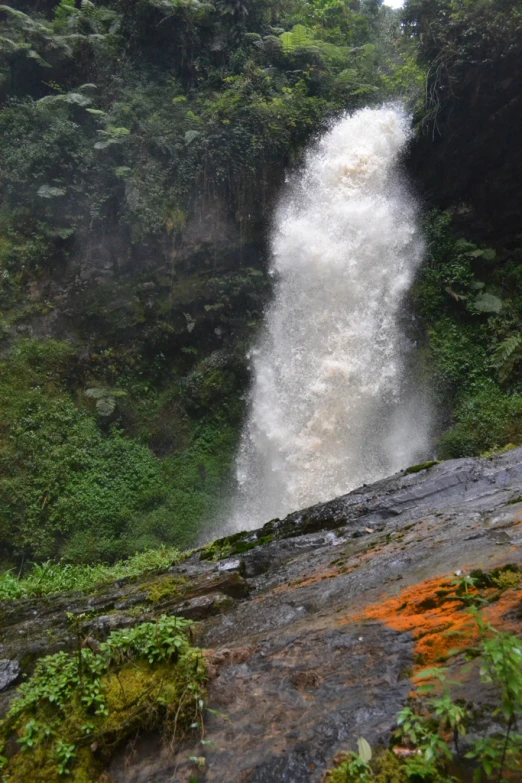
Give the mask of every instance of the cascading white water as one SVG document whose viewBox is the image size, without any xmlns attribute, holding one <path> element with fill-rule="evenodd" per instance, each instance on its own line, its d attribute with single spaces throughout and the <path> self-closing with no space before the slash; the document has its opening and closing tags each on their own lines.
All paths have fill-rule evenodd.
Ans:
<svg viewBox="0 0 522 783">
<path fill-rule="evenodd" d="M 251 529 L 272 518 L 332 498 L 414 463 L 427 452 L 429 440 L 427 407 L 408 381 L 406 369 L 408 346 L 400 327 L 401 305 L 422 256 L 423 247 L 417 226 L 416 208 L 401 182 L 397 171 L 398 159 L 410 135 L 408 118 L 396 107 L 365 109 L 338 121 L 310 153 L 297 179 L 289 185 L 276 214 L 272 239 L 272 272 L 276 277 L 274 300 L 266 312 L 264 332 L 251 354 L 253 374 L 249 413 L 237 457 L 238 492 L 226 530 Z"/>
</svg>

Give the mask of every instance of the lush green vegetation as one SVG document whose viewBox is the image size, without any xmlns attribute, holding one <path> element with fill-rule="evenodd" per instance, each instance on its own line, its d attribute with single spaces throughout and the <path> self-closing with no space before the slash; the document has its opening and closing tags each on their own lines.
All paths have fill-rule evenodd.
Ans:
<svg viewBox="0 0 522 783">
<path fill-rule="evenodd" d="M 441 422 L 444 429 L 453 424 L 440 438 L 439 453 L 442 458 L 473 456 L 511 446 L 522 444 L 522 338 L 522 249 L 496 249 L 471 242 L 459 235 L 450 214 L 435 212 L 427 217 L 425 225 L 428 244 L 427 258 L 413 290 L 416 311 L 427 328 L 427 343 L 425 359 L 426 374 L 439 406 L 446 409 L 446 419 Z"/>
<path fill-rule="evenodd" d="M 192 623 L 181 618 L 163 616 L 154 623 L 143 623 L 131 629 L 112 632 L 107 640 L 93 649 L 81 645 L 81 617 L 71 617 L 71 622 L 78 630 L 78 649 L 73 653 L 61 652 L 40 659 L 31 678 L 19 687 L 19 697 L 13 701 L 6 718 L 0 722 L 0 741 L 2 745 L 13 739 L 19 747 L 7 757 L 0 754 L 0 764 L 5 780 L 23 783 L 32 778 L 49 781 L 69 780 L 84 783 L 97 779 L 114 747 L 140 730 L 161 726 L 170 736 L 171 741 L 178 742 L 193 726 L 202 726 L 204 688 L 206 669 L 201 652 L 191 646 L 186 635 Z"/>
<path fill-rule="evenodd" d="M 404 31 L 416 44 L 417 60 L 427 71 L 425 100 L 416 112 L 417 138 L 410 162 L 411 170 L 431 203 L 440 209 L 426 218 L 428 257 L 414 290 L 414 307 L 427 331 L 425 366 L 439 410 L 443 412 L 440 429 L 447 430 L 440 441 L 440 457 L 475 456 L 522 443 L 521 331 L 522 247 L 520 232 L 520 189 L 522 157 L 512 129 L 520 122 L 518 106 L 522 45 L 522 5 L 519 0 L 407 0 L 403 11 Z"/>
<path fill-rule="evenodd" d="M 71 562 L 107 561 L 162 544 L 188 544 L 197 531 L 197 523 L 218 496 L 226 458 L 233 446 L 226 420 L 210 419 L 194 433 L 185 449 L 183 460 L 173 455 L 161 462 L 139 438 L 126 436 L 115 414 L 111 425 L 104 425 L 94 411 L 88 411 L 88 398 L 82 403 L 64 381 L 76 356 L 68 343 L 20 341 L 3 364 L 0 385 L 0 432 L 3 436 L 0 445 L 0 539 L 4 556 L 19 559 L 26 553 L 40 560 L 59 555 Z M 206 461 L 205 490 L 196 492 L 195 488 L 202 483 L 197 469 Z"/>
<path fill-rule="evenodd" d="M 0 160 L 0 185 L 3 194 L 0 227 L 3 242 L 4 296 L 8 296 L 20 274 L 53 270 L 71 256 L 82 236 L 98 231 L 102 237 L 115 231 L 135 245 L 181 232 L 200 194 L 224 197 L 228 209 L 244 220 L 252 210 L 262 217 L 262 210 L 281 177 L 281 168 L 331 113 L 413 87 L 421 75 L 408 59 L 400 60 L 393 46 L 398 31 L 396 17 L 376 4 L 330 0 L 237 4 L 195 2 L 116 2 L 107 6 L 62 0 L 46 18 L 3 7 L 0 14 L 4 34 L 0 50 L 3 107 L 0 118 L 3 142 Z"/>
<path fill-rule="evenodd" d="M 20 578 L 12 571 L 7 571 L 0 575 L 0 601 L 43 596 L 68 591 L 76 591 L 89 592 L 103 585 L 122 579 L 132 579 L 157 571 L 164 571 L 179 560 L 180 553 L 177 549 L 164 547 L 141 552 L 123 560 L 108 565 L 101 563 L 93 565 L 77 565 L 69 563 L 58 563 L 51 561 L 34 564 L 27 576 Z"/>
</svg>

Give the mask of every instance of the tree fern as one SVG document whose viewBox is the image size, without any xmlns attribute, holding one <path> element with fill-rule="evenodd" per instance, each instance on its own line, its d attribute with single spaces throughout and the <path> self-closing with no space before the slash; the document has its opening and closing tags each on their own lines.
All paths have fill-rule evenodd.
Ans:
<svg viewBox="0 0 522 783">
<path fill-rule="evenodd" d="M 310 46 L 315 43 L 309 30 L 304 25 L 295 25 L 292 30 L 293 31 L 283 33 L 280 37 L 280 39 L 283 49 L 286 54 L 293 53 L 296 49 Z"/>
<path fill-rule="evenodd" d="M 498 372 L 501 381 L 506 381 L 514 370 L 515 365 L 519 362 L 522 357 L 522 333 L 518 333 L 512 335 L 499 344 L 492 355 L 492 364 Z"/>
<path fill-rule="evenodd" d="M 111 415 L 115 409 L 116 405 L 116 398 L 126 397 L 126 392 L 122 390 L 99 387 L 91 387 L 84 392 L 86 396 L 96 400 L 96 410 L 98 414 L 105 417 Z"/>
</svg>

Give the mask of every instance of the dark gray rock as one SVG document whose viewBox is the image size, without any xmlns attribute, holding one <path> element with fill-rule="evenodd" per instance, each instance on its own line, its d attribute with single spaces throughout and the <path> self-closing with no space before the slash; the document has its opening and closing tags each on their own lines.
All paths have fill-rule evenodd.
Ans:
<svg viewBox="0 0 522 783">
<path fill-rule="evenodd" d="M 3 691 L 16 682 L 20 673 L 20 666 L 17 660 L 2 659 L 0 662 L 0 691 Z"/>
</svg>

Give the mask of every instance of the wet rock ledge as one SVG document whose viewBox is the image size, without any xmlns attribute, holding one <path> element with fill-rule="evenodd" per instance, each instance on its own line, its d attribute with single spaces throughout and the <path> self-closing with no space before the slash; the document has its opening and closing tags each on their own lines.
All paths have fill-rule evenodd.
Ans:
<svg viewBox="0 0 522 783">
<path fill-rule="evenodd" d="M 0 603 L 0 712 L 4 713 L 19 684 L 41 655 L 75 647 L 68 613 L 75 616 L 87 641 L 95 642 L 114 630 L 169 613 L 194 619 L 196 643 L 205 648 L 211 675 L 204 744 L 191 743 L 174 751 L 157 736 L 142 736 L 117 752 L 105 779 L 120 783 L 162 783 L 193 780 L 226 783 L 318 783 L 337 752 L 354 748 L 358 737 L 363 736 L 374 746 L 388 742 L 397 714 L 411 691 L 410 677 L 415 668 L 446 660 L 449 650 L 441 634 L 449 628 L 465 642 L 472 632 L 453 605 L 450 612 L 441 597 L 451 592 L 454 573 L 522 567 L 522 448 L 493 458 L 456 460 L 414 468 L 342 497 L 271 522 L 259 530 L 228 537 L 200 549 L 166 571 L 139 579 L 116 582 L 86 596 L 78 593 Z M 514 583 L 492 602 L 491 619 L 495 625 L 522 634 L 522 589 Z M 463 697 L 486 703 L 490 695 L 477 685 L 477 672 L 460 678 Z M 464 656 L 453 653 L 449 665 L 458 668 Z M 191 757 L 205 758 L 197 767 Z"/>
</svg>

